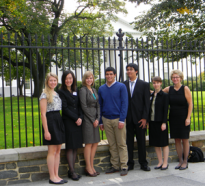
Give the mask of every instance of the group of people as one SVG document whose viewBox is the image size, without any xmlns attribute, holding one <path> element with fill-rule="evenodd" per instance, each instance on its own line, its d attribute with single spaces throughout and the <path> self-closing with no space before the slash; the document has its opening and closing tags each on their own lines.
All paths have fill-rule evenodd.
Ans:
<svg viewBox="0 0 205 186">
<path fill-rule="evenodd" d="M 155 90 L 151 94 L 149 83 L 143 81 L 138 78 L 138 66 L 132 62 L 126 66 L 126 70 L 129 80 L 122 83 L 116 81 L 116 70 L 112 67 L 105 68 L 105 73 L 106 83 L 99 88 L 98 93 L 93 87 L 95 79 L 93 74 L 89 71 L 85 72 L 82 81 L 82 88 L 77 91 L 75 74 L 71 71 L 64 71 L 62 77 L 62 84 L 57 94 L 54 90 L 58 82 L 58 77 L 52 73 L 48 73 L 45 82 L 45 88 L 40 97 L 41 116 L 43 125 L 43 144 L 48 146 L 48 150 L 47 161 L 50 178 L 48 183 L 55 184 L 62 184 L 68 182 L 58 176 L 58 171 L 60 160 L 60 152 L 62 143 L 66 143 L 66 155 L 69 168 L 68 177 L 74 180 L 78 180 L 82 177 L 74 171 L 75 162 L 77 154 L 77 149 L 82 147 L 85 143 L 84 152 L 84 156 L 86 164 L 85 170 L 85 174 L 89 176 L 94 177 L 101 174 L 94 169 L 94 159 L 97 147 L 100 140 L 99 128 L 105 131 L 109 145 L 109 149 L 111 156 L 110 160 L 112 167 L 104 172 L 108 174 L 120 171 L 121 176 L 127 175 L 129 170 L 134 170 L 134 158 L 133 154 L 134 148 L 134 136 L 136 135 L 140 168 L 145 171 L 151 170 L 146 159 L 146 153 L 145 134 L 147 126 L 149 126 L 149 142 L 151 146 L 155 146 L 155 150 L 159 161 L 155 169 L 167 170 L 168 166 L 168 157 L 169 153 L 168 142 L 168 127 L 167 122 L 168 106 L 170 105 L 169 121 L 170 127 L 170 136 L 175 139 L 176 150 L 179 158 L 179 164 L 174 168 L 181 170 L 188 168 L 187 160 L 189 151 L 189 146 L 190 118 L 192 110 L 192 98 L 191 93 L 188 87 L 180 84 L 183 79 L 183 73 L 178 70 L 173 70 L 170 75 L 174 85 L 161 90 L 162 81 L 160 77 L 153 77 L 152 82 Z M 164 158 L 162 158 L 162 153 L 161 148 L 162 146 Z M 59 114 L 62 109 L 62 116 Z"/>
</svg>

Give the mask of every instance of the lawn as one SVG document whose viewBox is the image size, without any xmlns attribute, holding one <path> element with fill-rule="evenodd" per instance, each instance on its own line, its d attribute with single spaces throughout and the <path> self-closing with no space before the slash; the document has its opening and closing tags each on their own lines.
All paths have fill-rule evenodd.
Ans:
<svg viewBox="0 0 205 186">
<path fill-rule="evenodd" d="M 3 98 L 0 98 L 0 124 L 1 122 L 0 129 L 0 149 L 9 148 L 13 148 L 31 146 L 38 146 L 42 144 L 40 139 L 42 138 L 41 131 L 41 122 L 39 109 L 38 102 L 38 98 L 23 97 L 19 97 L 19 102 L 17 97 L 13 97 L 11 98 L 5 98 L 4 102 L 5 106 L 4 108 L 3 103 Z M 191 131 L 198 130 L 204 130 L 205 108 L 205 100 L 202 106 L 202 101 L 205 97 L 205 91 L 201 92 L 193 92 L 193 100 L 194 108 L 192 113 L 191 122 Z M 103 133 L 103 139 L 107 139 L 104 131 Z M 102 132 L 100 132 L 101 138 L 102 140 Z M 4 118 L 4 109 L 5 111 L 5 121 Z M 19 110 L 17 109 L 19 104 Z M 203 117 L 201 116 L 203 112 Z"/>
</svg>

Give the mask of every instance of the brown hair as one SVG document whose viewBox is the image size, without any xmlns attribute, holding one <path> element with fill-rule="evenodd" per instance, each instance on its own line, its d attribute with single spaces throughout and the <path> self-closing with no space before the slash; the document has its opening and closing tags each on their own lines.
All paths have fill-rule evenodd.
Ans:
<svg viewBox="0 0 205 186">
<path fill-rule="evenodd" d="M 152 83 L 154 81 L 158 82 L 162 82 L 161 78 L 158 76 L 154 76 L 156 77 L 152 77 Z"/>
<path fill-rule="evenodd" d="M 86 83 L 86 79 L 91 76 L 93 77 L 93 83 L 90 85 L 93 86 L 95 81 L 93 73 L 90 71 L 88 71 L 84 73 L 82 80 L 82 84 L 83 86 L 87 86 Z"/>
</svg>

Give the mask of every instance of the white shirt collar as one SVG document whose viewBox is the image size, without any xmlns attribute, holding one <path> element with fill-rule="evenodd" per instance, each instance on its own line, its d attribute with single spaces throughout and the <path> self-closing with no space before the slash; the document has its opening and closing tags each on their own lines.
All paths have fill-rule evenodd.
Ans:
<svg viewBox="0 0 205 186">
<path fill-rule="evenodd" d="M 109 88 L 110 87 L 114 85 L 116 83 L 116 79 L 109 87 L 108 85 L 106 81 L 106 84 Z"/>
<path fill-rule="evenodd" d="M 131 81 L 129 78 L 129 82 L 135 82 L 133 83 L 135 84 L 136 83 L 138 78 L 137 78 L 133 81 Z"/>
</svg>

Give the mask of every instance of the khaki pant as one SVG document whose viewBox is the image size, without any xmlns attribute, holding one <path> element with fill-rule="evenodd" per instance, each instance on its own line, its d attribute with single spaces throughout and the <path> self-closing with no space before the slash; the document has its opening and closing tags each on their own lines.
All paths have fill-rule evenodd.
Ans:
<svg viewBox="0 0 205 186">
<path fill-rule="evenodd" d="M 112 165 L 115 169 L 119 169 L 119 168 L 123 169 L 127 169 L 128 168 L 127 164 L 128 160 L 128 155 L 126 141 L 126 122 L 123 124 L 125 124 L 123 128 L 121 129 L 118 128 L 119 118 L 115 119 L 108 119 L 104 117 L 102 117 L 102 119 L 104 126 L 105 131 L 109 145 L 109 149 L 111 154 L 111 158 L 110 160 Z"/>
</svg>

